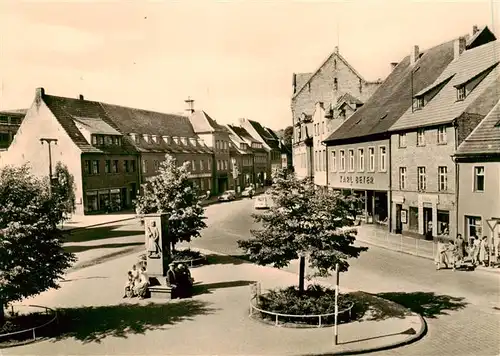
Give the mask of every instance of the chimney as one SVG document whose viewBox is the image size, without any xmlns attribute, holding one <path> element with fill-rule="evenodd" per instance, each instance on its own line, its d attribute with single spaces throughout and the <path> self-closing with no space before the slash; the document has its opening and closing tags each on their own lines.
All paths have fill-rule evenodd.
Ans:
<svg viewBox="0 0 500 356">
<path fill-rule="evenodd" d="M 334 51 L 334 53 L 338 54 L 339 52 L 339 47 L 337 46 L 335 46 Z"/>
<path fill-rule="evenodd" d="M 391 71 L 395 69 L 399 63 L 397 62 L 392 62 L 390 63 L 391 67 Z"/>
<path fill-rule="evenodd" d="M 296 86 L 296 75 L 297 74 L 293 73 L 292 82 L 293 93 L 295 93 L 297 89 Z"/>
<path fill-rule="evenodd" d="M 84 96 L 81 94 L 79 94 L 79 100 L 84 100 Z"/>
<path fill-rule="evenodd" d="M 479 33 L 479 29 L 477 25 L 473 25 L 472 35 L 475 35 L 478 31 Z"/>
<path fill-rule="evenodd" d="M 45 91 L 43 87 L 39 87 L 41 88 L 37 88 L 36 91 L 36 97 L 40 97 L 40 98 L 44 96 L 45 95 Z"/>
<path fill-rule="evenodd" d="M 188 96 L 188 99 L 184 102 L 188 105 L 187 106 L 186 112 L 187 110 L 190 114 L 194 113 L 194 100 L 192 99 Z"/>
<path fill-rule="evenodd" d="M 455 61 L 464 51 L 466 46 L 466 41 L 465 37 L 460 37 L 454 41 L 454 57 Z"/>
<path fill-rule="evenodd" d="M 410 65 L 414 65 L 419 58 L 419 46 L 417 45 L 415 45 L 412 49 L 410 56 Z"/>
</svg>

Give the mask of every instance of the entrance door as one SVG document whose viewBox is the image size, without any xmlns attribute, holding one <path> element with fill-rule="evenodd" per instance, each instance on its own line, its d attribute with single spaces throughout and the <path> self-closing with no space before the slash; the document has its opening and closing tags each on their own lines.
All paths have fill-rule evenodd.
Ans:
<svg viewBox="0 0 500 356">
<path fill-rule="evenodd" d="M 432 227 L 433 223 L 432 218 L 432 208 L 424 207 L 423 210 L 423 218 L 424 224 L 423 229 L 426 240 L 432 240 L 433 236 L 432 235 Z"/>
<path fill-rule="evenodd" d="M 398 234 L 402 234 L 402 229 L 403 225 L 401 219 L 401 215 L 402 205 L 400 204 L 396 204 L 396 226 L 395 233 Z"/>
</svg>

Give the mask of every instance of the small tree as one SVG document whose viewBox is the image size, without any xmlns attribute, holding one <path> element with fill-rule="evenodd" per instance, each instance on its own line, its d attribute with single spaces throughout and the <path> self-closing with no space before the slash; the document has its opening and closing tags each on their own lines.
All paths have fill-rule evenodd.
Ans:
<svg viewBox="0 0 500 356">
<path fill-rule="evenodd" d="M 54 198 L 60 206 L 60 210 L 64 219 L 70 214 L 74 213 L 76 206 L 75 187 L 74 178 L 72 174 L 71 175 L 67 167 L 67 166 L 60 162 L 56 162 L 54 178 L 52 184 L 52 193 Z"/>
<path fill-rule="evenodd" d="M 338 262 L 341 271 L 347 271 L 349 265 L 346 259 L 359 256 L 367 248 L 354 246 L 356 232 L 352 228 L 357 211 L 356 204 L 356 198 L 352 196 L 345 197 L 338 193 L 322 190 L 315 186 L 310 179 L 298 180 L 293 173 L 283 169 L 274 173 L 272 187 L 270 191 L 274 204 L 269 210 L 262 214 L 253 215 L 255 222 L 262 222 L 262 229 L 250 231 L 254 239 L 238 241 L 238 245 L 248 254 L 251 260 L 261 265 L 271 264 L 275 267 L 280 268 L 287 266 L 291 260 L 299 258 L 299 291 L 304 292 L 305 266 L 305 258 L 309 259 L 310 267 L 317 269 L 316 276 L 329 276 Z"/>
<path fill-rule="evenodd" d="M 180 241 L 190 242 L 192 238 L 200 236 L 200 231 L 206 227 L 204 213 L 204 209 L 201 205 L 202 198 L 198 194 L 192 183 L 189 179 L 189 162 L 185 162 L 182 166 L 178 167 L 176 163 L 176 159 L 170 155 L 166 155 L 166 160 L 161 163 L 159 169 L 159 174 L 148 180 L 143 186 L 143 193 L 137 198 L 136 206 L 138 214 L 161 213 L 165 213 L 169 223 L 168 229 L 172 252 L 175 251 L 175 245 Z"/>
<path fill-rule="evenodd" d="M 293 127 L 291 126 L 289 126 L 284 129 L 283 140 L 285 144 L 286 147 L 291 149 L 292 145 L 293 133 Z"/>
<path fill-rule="evenodd" d="M 4 308 L 8 303 L 21 300 L 40 293 L 51 288 L 59 288 L 58 281 L 74 260 L 74 255 L 64 251 L 61 231 L 56 227 L 61 218 L 60 206 L 57 201 L 50 196 L 47 182 L 36 178 L 31 175 L 27 166 L 16 168 L 8 166 L 0 171 L 0 324 L 4 323 Z"/>
</svg>

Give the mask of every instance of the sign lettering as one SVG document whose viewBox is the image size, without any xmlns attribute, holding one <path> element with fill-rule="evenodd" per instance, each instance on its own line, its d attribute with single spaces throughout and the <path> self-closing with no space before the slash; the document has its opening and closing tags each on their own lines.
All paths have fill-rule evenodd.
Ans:
<svg viewBox="0 0 500 356">
<path fill-rule="evenodd" d="M 340 176 L 340 183 L 351 184 L 374 184 L 374 177 L 370 176 Z"/>
</svg>

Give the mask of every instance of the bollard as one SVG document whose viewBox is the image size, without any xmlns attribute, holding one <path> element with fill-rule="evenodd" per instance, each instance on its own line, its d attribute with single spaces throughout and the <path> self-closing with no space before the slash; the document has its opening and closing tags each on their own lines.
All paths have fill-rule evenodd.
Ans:
<svg viewBox="0 0 500 356">
<path fill-rule="evenodd" d="M 276 313 L 276 320 L 275 325 L 278 326 L 279 325 L 278 320 L 278 316 Z"/>
<path fill-rule="evenodd" d="M 318 327 L 321 327 L 322 323 L 322 319 L 320 314 L 319 317 L 319 323 Z"/>
<path fill-rule="evenodd" d="M 33 333 L 33 340 L 37 340 L 36 339 L 35 329 L 34 328 L 32 329 Z"/>
</svg>

